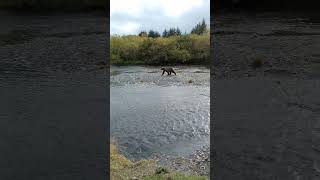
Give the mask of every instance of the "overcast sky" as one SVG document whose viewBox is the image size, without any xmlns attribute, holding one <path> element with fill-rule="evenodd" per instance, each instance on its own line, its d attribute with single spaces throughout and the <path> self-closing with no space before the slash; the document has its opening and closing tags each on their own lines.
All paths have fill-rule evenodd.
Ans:
<svg viewBox="0 0 320 180">
<path fill-rule="evenodd" d="M 128 34 L 138 34 L 142 29 L 147 31 L 151 29 L 158 31 L 162 34 L 163 30 L 172 27 L 179 27 L 181 31 L 189 33 L 194 25 L 201 21 L 204 18 L 207 24 L 210 25 L 210 0 L 111 0 L 110 3 L 110 33 L 113 34 L 125 35 Z"/>
</svg>

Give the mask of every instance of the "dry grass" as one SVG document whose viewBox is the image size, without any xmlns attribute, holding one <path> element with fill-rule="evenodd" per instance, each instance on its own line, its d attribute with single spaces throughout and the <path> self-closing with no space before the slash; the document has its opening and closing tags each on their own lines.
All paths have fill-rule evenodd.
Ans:
<svg viewBox="0 0 320 180">
<path fill-rule="evenodd" d="M 119 152 L 116 146 L 117 145 L 111 144 L 110 147 L 110 161 L 111 179 L 116 180 L 128 180 L 134 177 L 140 179 L 147 176 L 153 175 L 155 172 L 156 166 L 156 162 L 151 160 L 143 160 L 136 162 L 132 162 L 125 157 L 121 154 Z"/>
</svg>

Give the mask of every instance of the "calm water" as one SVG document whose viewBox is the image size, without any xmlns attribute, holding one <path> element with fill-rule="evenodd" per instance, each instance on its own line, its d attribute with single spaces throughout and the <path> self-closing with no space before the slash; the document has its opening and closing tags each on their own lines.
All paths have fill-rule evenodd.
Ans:
<svg viewBox="0 0 320 180">
<path fill-rule="evenodd" d="M 202 67 L 176 67 L 177 76 L 161 76 L 161 72 L 159 67 L 144 67 L 132 66 L 130 67 L 111 67 L 111 87 L 110 91 L 111 111 L 111 135 L 119 144 L 120 150 L 130 158 L 134 159 L 147 158 L 154 154 L 162 153 L 174 155 L 186 155 L 191 153 L 197 149 L 209 144 L 209 138 L 210 130 L 209 126 L 210 116 L 210 109 L 209 69 Z"/>
</svg>

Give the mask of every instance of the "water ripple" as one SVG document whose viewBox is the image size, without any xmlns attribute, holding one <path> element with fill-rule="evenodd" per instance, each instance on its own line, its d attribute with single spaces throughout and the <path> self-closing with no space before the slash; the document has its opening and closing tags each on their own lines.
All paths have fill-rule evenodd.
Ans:
<svg viewBox="0 0 320 180">
<path fill-rule="evenodd" d="M 210 102 L 209 74 L 201 73 L 195 73 L 188 76 L 182 76 L 180 71 L 180 77 L 171 76 L 161 77 L 159 81 L 159 74 L 153 73 L 148 73 L 154 71 L 154 69 L 142 68 L 136 68 L 129 71 L 139 70 L 134 73 L 120 73 L 112 77 L 110 93 L 111 107 L 111 136 L 115 138 L 118 142 L 122 151 L 130 158 L 135 159 L 146 158 L 155 153 L 159 153 L 165 151 L 169 154 L 180 154 L 192 152 L 198 147 L 209 144 Z M 199 82 L 195 85 L 186 85 L 180 82 L 189 78 L 193 77 L 195 82 Z M 199 68 L 180 70 L 186 73 L 191 71 L 198 72 Z M 132 81 L 139 77 L 144 79 L 142 83 Z M 125 67 L 122 71 L 129 72 Z M 144 76 L 147 72 L 148 76 Z"/>
</svg>

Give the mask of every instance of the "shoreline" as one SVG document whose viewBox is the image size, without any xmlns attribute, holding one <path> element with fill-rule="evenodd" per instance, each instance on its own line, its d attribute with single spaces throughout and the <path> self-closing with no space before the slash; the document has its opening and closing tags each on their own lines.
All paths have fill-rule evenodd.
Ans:
<svg viewBox="0 0 320 180">
<path fill-rule="evenodd" d="M 167 67 L 165 66 L 174 67 L 191 67 L 189 66 L 194 67 L 204 67 L 209 69 L 211 68 L 204 64 L 180 64 L 164 65 L 158 65 L 142 64 L 110 64 L 110 69 L 111 67 L 111 66 L 118 67 L 123 67 L 134 66 L 149 67 Z"/>
<path fill-rule="evenodd" d="M 150 159 L 155 160 L 157 161 L 159 166 L 163 166 L 168 167 L 173 170 L 176 171 L 183 173 L 186 175 L 191 175 L 204 176 L 209 177 L 210 175 L 210 147 L 206 145 L 201 148 L 195 151 L 191 154 L 187 156 L 173 156 L 164 154 L 160 154 L 152 156 Z"/>
<path fill-rule="evenodd" d="M 196 151 L 190 155 L 186 157 L 180 156 L 170 156 L 162 154 L 152 156 L 152 157 L 135 161 L 130 160 L 125 157 L 117 148 L 117 144 L 111 144 L 110 148 L 111 162 L 111 176 L 118 176 L 118 174 L 122 174 L 124 180 L 126 176 L 130 176 L 134 178 L 140 178 L 156 176 L 159 169 L 164 171 L 166 171 L 162 174 L 171 176 L 173 174 L 179 174 L 191 180 L 196 179 L 206 179 L 210 177 L 210 147 L 204 147 Z M 135 167 L 135 171 L 140 173 L 132 172 L 128 174 L 128 169 L 133 168 L 131 167 Z M 120 163 L 123 165 L 122 169 L 118 168 Z M 119 173 L 119 170 L 125 173 Z M 175 179 L 173 176 L 173 180 Z"/>
</svg>

